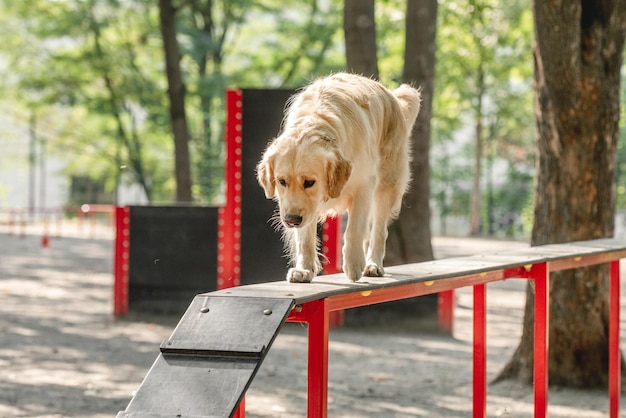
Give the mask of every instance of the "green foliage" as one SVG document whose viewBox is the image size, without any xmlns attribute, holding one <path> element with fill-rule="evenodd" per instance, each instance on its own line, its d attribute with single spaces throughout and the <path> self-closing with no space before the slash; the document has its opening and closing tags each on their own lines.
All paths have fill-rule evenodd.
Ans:
<svg viewBox="0 0 626 418">
<path fill-rule="evenodd" d="M 433 151 L 431 161 L 434 196 L 445 190 L 447 195 L 458 193 L 464 196 L 468 194 L 471 187 L 469 180 L 472 174 L 472 147 L 461 146 L 475 137 L 475 131 L 466 128 L 480 122 L 483 128 L 483 155 L 487 158 L 482 164 L 487 170 L 489 165 L 504 162 L 508 167 L 506 180 L 483 192 L 482 200 L 487 203 L 482 206 L 485 231 L 494 230 L 488 224 L 494 221 L 493 211 L 505 213 L 514 210 L 518 217 L 522 207 L 518 200 L 525 201 L 526 191 L 520 196 L 513 184 L 530 182 L 534 158 L 533 135 L 534 129 L 532 95 L 532 18 L 529 2 L 524 0 L 503 3 L 495 0 L 457 0 L 441 2 L 439 11 L 436 80 L 432 125 L 433 139 Z M 454 212 L 440 199 L 435 199 L 434 203 L 442 213 L 468 216 L 469 204 Z M 458 153 L 457 161 L 454 169 L 449 168 L 453 151 Z M 500 201 L 517 201 L 515 208 L 500 205 Z M 526 180 L 515 177 L 520 166 Z M 442 158 L 438 151 L 441 147 L 446 150 Z M 483 182 L 490 181 L 483 173 Z M 454 184 L 457 191 L 452 188 L 448 184 Z"/>
<path fill-rule="evenodd" d="M 48 1 L 26 0 L 19 2 L 4 1 L 3 6 L 4 16 L 18 17 L 20 23 L 14 23 L 17 32 L 2 34 L 13 47 L 3 53 L 11 60 L 10 70 L 21 75 L 4 88 L 13 90 L 20 99 L 20 105 L 39 113 L 38 109 L 60 107 L 65 109 L 66 117 L 55 122 L 57 134 L 50 149 L 69 157 L 68 174 L 86 174 L 106 183 L 112 193 L 121 170 L 128 170 L 134 180 L 143 186 L 149 199 L 167 199 L 171 192 L 167 183 L 167 168 L 173 163 L 166 129 L 162 92 L 164 83 L 161 68 L 160 44 L 154 30 L 156 21 L 149 2 L 87 1 Z"/>
<path fill-rule="evenodd" d="M 154 201 L 170 201 L 173 196 L 173 154 L 157 7 L 153 0 L 0 0 L 2 75 L 0 87 L 17 114 L 37 114 L 39 135 L 48 138 L 51 152 L 68 157 L 67 174 L 89 176 L 105 183 L 112 192 L 120 177 L 143 183 Z M 493 163 L 495 181 L 483 197 L 484 219 L 489 220 L 487 208 L 498 213 L 513 212 L 519 215 L 523 207 L 528 208 L 534 162 L 532 94 L 532 19 L 529 0 L 455 0 L 440 2 L 435 89 L 432 125 L 431 186 L 433 202 L 443 216 L 467 216 L 469 204 L 472 130 L 467 128 L 480 118 L 484 127 L 486 168 Z M 341 2 L 314 0 L 192 0 L 179 2 L 178 27 L 187 94 L 187 114 L 191 131 L 195 200 L 203 202 L 219 201 L 223 164 L 224 89 L 230 87 L 259 88 L 274 87 L 297 88 L 316 77 L 344 69 L 344 53 Z M 400 83 L 403 56 L 405 0 L 376 0 L 376 14 L 379 66 L 382 81 L 391 86 Z M 626 151 L 620 146 L 619 203 L 626 207 Z"/>
<path fill-rule="evenodd" d="M 338 36 L 341 25 L 341 10 L 332 2 L 310 1 L 257 1 L 205 2 L 198 0 L 181 12 L 180 26 L 181 40 L 189 65 L 185 66 L 188 80 L 190 109 L 199 109 L 189 113 L 194 135 L 196 177 L 198 181 L 197 191 L 199 199 L 212 201 L 219 197 L 223 168 L 224 89 L 230 86 L 257 88 L 277 87 L 288 88 L 300 87 L 311 79 L 326 73 L 339 70 L 343 67 L 343 55 L 337 51 L 341 40 Z"/>
</svg>

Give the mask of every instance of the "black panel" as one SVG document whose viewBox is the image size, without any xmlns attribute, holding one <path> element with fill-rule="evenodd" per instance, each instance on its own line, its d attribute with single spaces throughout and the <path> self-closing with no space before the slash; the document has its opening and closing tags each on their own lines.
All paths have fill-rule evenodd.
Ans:
<svg viewBox="0 0 626 418">
<path fill-rule="evenodd" d="M 216 290 L 217 276 L 216 270 L 217 258 L 217 208 L 209 207 L 179 207 L 131 206 L 130 212 L 129 285 L 129 311 L 134 312 L 171 314 L 181 315 L 195 295 L 199 293 Z"/>
<path fill-rule="evenodd" d="M 242 142 L 242 217 L 241 240 L 241 284 L 247 284 L 283 280 L 287 272 L 288 262 L 284 255 L 280 231 L 276 232 L 269 221 L 275 211 L 276 203 L 265 198 L 264 192 L 257 182 L 255 172 L 256 166 L 269 141 L 278 135 L 282 121 L 285 105 L 290 96 L 294 94 L 294 90 L 243 90 Z"/>
</svg>

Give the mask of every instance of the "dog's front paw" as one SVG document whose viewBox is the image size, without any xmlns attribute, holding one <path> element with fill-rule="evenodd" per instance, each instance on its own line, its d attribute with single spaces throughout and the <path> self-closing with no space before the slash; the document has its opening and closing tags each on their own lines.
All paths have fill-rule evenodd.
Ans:
<svg viewBox="0 0 626 418">
<path fill-rule="evenodd" d="M 356 282 L 357 281 L 362 277 L 363 273 L 363 265 L 359 263 L 360 264 L 351 265 L 347 263 L 344 263 L 343 268 L 343 269 L 345 273 L 352 282 Z"/>
<path fill-rule="evenodd" d="M 381 277 L 384 275 L 384 271 L 383 267 L 374 263 L 372 263 L 367 265 L 364 271 L 363 275 L 369 277 Z"/>
<path fill-rule="evenodd" d="M 294 268 L 290 268 L 287 274 L 286 281 L 293 283 L 307 283 L 311 282 L 314 276 L 313 272 L 311 270 Z"/>
</svg>

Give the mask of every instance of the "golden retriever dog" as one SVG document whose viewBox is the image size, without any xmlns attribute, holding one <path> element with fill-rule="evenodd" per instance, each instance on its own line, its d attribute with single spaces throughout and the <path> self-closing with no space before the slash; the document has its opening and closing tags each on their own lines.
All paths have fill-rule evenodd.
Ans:
<svg viewBox="0 0 626 418">
<path fill-rule="evenodd" d="M 349 212 L 343 247 L 343 270 L 350 280 L 357 281 L 363 276 L 382 277 L 388 224 L 399 214 L 403 195 L 410 181 L 410 133 L 420 108 L 420 91 L 406 84 L 392 91 L 372 79 L 353 74 L 339 73 L 315 81 L 291 98 L 287 107 L 280 135 L 270 142 L 257 166 L 257 178 L 268 199 L 274 199 L 278 201 L 280 219 L 285 228 L 284 235 L 293 267 L 287 272 L 287 282 L 310 282 L 322 268 L 318 255 L 317 225 L 327 217 Z"/>
</svg>

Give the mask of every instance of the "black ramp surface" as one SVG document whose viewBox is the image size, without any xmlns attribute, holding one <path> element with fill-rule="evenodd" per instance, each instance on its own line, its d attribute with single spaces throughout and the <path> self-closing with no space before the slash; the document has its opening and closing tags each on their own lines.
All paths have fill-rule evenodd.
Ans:
<svg viewBox="0 0 626 418">
<path fill-rule="evenodd" d="M 169 339 L 162 344 L 160 354 L 125 411 L 119 413 L 117 417 L 228 417 L 233 415 L 293 305 L 293 300 L 288 298 L 246 298 L 212 297 L 208 295 L 200 295 L 195 298 Z"/>
</svg>

